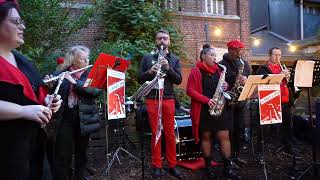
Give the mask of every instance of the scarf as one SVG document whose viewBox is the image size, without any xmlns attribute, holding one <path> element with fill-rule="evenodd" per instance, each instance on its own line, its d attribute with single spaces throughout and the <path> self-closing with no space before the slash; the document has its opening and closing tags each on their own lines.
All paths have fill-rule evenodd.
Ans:
<svg viewBox="0 0 320 180">
<path fill-rule="evenodd" d="M 274 64 L 268 63 L 268 66 L 272 73 L 274 74 L 278 74 L 282 71 L 280 65 L 278 64 Z"/>
<path fill-rule="evenodd" d="M 76 92 L 75 86 L 74 84 L 70 84 L 69 92 L 68 97 L 68 107 L 71 108 L 72 108 L 78 104 L 78 100 L 79 100 L 78 96 Z M 70 75 L 76 80 L 79 80 L 81 76 L 85 71 L 86 70 L 84 70 L 77 72 Z M 69 68 L 71 72 L 75 70 L 77 70 L 77 68 L 73 65 L 71 66 L 69 67 L 71 68 Z"/>
<path fill-rule="evenodd" d="M 216 73 L 217 71 L 220 72 L 218 67 L 217 63 L 213 63 L 215 64 L 213 66 L 209 66 L 205 63 L 200 61 L 196 64 L 197 68 L 198 68 L 203 71 L 207 73 L 212 74 Z"/>
</svg>

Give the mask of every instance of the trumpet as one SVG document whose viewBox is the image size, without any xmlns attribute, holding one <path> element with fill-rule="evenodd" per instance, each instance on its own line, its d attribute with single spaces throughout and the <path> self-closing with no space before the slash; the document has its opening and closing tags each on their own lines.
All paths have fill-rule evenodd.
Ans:
<svg viewBox="0 0 320 180">
<path fill-rule="evenodd" d="M 285 77 L 287 81 L 288 82 L 290 78 L 290 73 L 286 66 L 284 65 L 286 64 L 281 64 L 279 60 L 278 63 L 280 65 L 281 71 L 287 71 L 288 73 L 289 74 L 285 74 Z"/>
<path fill-rule="evenodd" d="M 44 80 L 45 83 L 51 82 L 52 81 L 57 80 L 63 75 L 65 74 L 63 73 L 59 74 L 59 75 L 47 80 Z M 87 69 L 93 66 L 94 65 L 88 65 L 88 66 L 75 70 L 70 72 L 70 74 L 71 74 L 81 71 L 85 69 Z"/>
</svg>

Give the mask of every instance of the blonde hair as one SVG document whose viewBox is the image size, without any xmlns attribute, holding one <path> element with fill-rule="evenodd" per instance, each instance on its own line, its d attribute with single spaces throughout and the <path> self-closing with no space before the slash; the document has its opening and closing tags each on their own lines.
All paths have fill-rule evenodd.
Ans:
<svg viewBox="0 0 320 180">
<path fill-rule="evenodd" d="M 65 60 L 63 66 L 64 68 L 68 67 L 72 65 L 75 59 L 76 54 L 80 51 L 87 52 L 89 54 L 90 54 L 90 50 L 86 46 L 78 45 L 76 46 L 74 46 L 69 49 L 65 56 Z"/>
</svg>

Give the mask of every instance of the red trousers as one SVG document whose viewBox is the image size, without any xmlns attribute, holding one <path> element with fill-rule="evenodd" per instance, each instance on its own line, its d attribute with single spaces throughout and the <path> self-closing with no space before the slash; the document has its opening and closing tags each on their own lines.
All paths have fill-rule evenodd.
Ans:
<svg viewBox="0 0 320 180">
<path fill-rule="evenodd" d="M 176 141 L 174 131 L 174 124 L 175 104 L 174 99 L 163 99 L 162 102 L 162 117 L 163 131 L 165 138 L 166 156 L 166 160 L 167 158 L 169 168 L 171 168 L 175 167 L 177 163 L 176 158 Z M 158 168 L 162 168 L 161 149 L 161 136 L 157 144 L 155 146 L 156 133 L 158 122 L 157 118 L 158 114 L 158 103 L 159 101 L 155 99 L 147 99 L 146 102 L 147 110 L 149 119 L 150 127 L 152 132 L 151 143 L 151 162 L 152 166 Z"/>
</svg>

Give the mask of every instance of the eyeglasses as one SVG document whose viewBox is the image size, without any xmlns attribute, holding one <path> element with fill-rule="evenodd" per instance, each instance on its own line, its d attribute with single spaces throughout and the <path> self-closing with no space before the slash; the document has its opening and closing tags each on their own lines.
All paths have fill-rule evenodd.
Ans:
<svg viewBox="0 0 320 180">
<path fill-rule="evenodd" d="M 156 39 L 160 41 L 162 40 L 162 39 L 166 41 L 167 39 L 168 41 L 169 37 L 157 37 Z"/>
<path fill-rule="evenodd" d="M 9 21 L 19 27 L 20 26 L 22 25 L 25 26 L 25 22 L 21 19 L 9 19 Z"/>
</svg>

